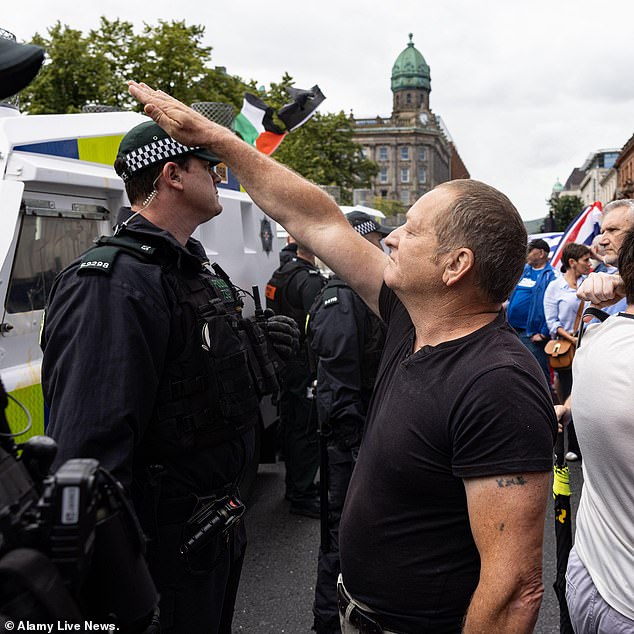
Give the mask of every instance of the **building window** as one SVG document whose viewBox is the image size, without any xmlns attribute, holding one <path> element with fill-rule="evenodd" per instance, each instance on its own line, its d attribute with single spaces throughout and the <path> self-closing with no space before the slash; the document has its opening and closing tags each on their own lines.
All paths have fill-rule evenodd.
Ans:
<svg viewBox="0 0 634 634">
<path fill-rule="evenodd" d="M 616 152 L 617 153 L 606 153 L 601 157 L 602 161 L 600 163 L 599 167 L 608 168 L 612 168 L 620 153 Z"/>
<path fill-rule="evenodd" d="M 406 104 L 409 105 L 412 103 L 411 95 L 412 94 L 408 93 L 406 95 Z"/>
<path fill-rule="evenodd" d="M 426 168 L 424 167 L 419 167 L 418 170 L 418 182 L 421 183 L 426 183 L 427 179 L 426 178 Z"/>
<path fill-rule="evenodd" d="M 410 181 L 410 172 L 409 168 L 401 168 L 400 173 L 400 182 L 403 183 L 409 183 Z"/>
<path fill-rule="evenodd" d="M 385 146 L 380 146 L 379 149 L 379 160 L 385 161 L 388 160 L 388 148 Z"/>
<path fill-rule="evenodd" d="M 388 192 L 387 190 L 381 190 L 380 192 L 381 198 L 387 198 Z"/>
<path fill-rule="evenodd" d="M 426 160 L 426 150 L 424 147 L 420 147 L 418 151 L 418 158 L 421 162 L 422 161 Z"/>
<path fill-rule="evenodd" d="M 379 181 L 381 183 L 387 183 L 388 181 L 388 171 L 387 167 L 382 167 L 380 168 Z"/>
<path fill-rule="evenodd" d="M 410 201 L 410 194 L 409 190 L 402 190 L 401 189 L 399 199 L 400 197 L 400 202 L 405 205 L 409 205 Z"/>
<path fill-rule="evenodd" d="M 404 161 L 409 160 L 410 156 L 409 149 L 408 145 L 400 148 L 400 159 Z"/>
</svg>

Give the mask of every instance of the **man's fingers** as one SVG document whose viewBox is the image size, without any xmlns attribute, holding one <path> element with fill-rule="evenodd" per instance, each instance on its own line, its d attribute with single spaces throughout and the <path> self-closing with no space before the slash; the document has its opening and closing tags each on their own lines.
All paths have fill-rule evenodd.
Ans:
<svg viewBox="0 0 634 634">
<path fill-rule="evenodd" d="M 144 112 L 149 116 L 158 124 L 163 115 L 163 112 L 158 107 L 153 104 L 149 103 L 144 106 Z"/>
<path fill-rule="evenodd" d="M 577 296 L 584 301 L 589 301 L 594 305 L 598 307 L 603 307 L 611 305 L 618 301 L 624 295 L 622 285 L 622 280 L 618 275 L 601 273 L 591 273 L 582 284 L 577 291 Z"/>
<path fill-rule="evenodd" d="M 143 104 L 147 103 L 149 95 L 147 89 L 149 87 L 137 83 L 133 81 L 128 81 L 128 91 L 132 96 Z"/>
</svg>

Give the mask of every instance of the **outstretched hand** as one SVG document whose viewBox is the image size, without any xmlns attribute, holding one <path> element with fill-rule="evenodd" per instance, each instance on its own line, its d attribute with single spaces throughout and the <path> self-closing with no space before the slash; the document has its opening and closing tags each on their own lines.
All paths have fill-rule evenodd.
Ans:
<svg viewBox="0 0 634 634">
<path fill-rule="evenodd" d="M 144 112 L 149 116 L 173 138 L 184 145 L 209 147 L 213 145 L 215 140 L 223 135 L 235 136 L 229 130 L 209 120 L 183 103 L 160 90 L 154 90 L 148 85 L 130 80 L 128 84 L 128 90 L 132 96 L 144 105 Z"/>
</svg>

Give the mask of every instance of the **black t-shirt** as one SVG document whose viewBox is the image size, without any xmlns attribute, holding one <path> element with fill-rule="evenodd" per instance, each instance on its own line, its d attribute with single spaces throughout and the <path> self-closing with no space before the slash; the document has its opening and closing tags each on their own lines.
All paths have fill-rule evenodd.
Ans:
<svg viewBox="0 0 634 634">
<path fill-rule="evenodd" d="M 463 478 L 550 470 L 556 426 L 553 406 L 543 374 L 531 353 L 523 346 L 501 312 L 493 322 L 467 336 L 435 346 L 425 346 L 412 355 L 415 334 L 412 322 L 400 300 L 384 286 L 380 298 L 381 315 L 388 324 L 387 339 L 359 456 L 347 496 L 340 531 L 341 566 L 345 585 L 352 595 L 378 612 L 385 628 L 408 632 L 458 632 L 479 577 L 480 561 L 470 528 Z"/>
</svg>

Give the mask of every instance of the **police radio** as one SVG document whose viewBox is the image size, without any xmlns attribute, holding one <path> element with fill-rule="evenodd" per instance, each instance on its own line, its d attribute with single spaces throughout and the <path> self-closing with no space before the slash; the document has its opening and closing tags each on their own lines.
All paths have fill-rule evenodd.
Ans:
<svg viewBox="0 0 634 634">
<path fill-rule="evenodd" d="M 194 530 L 194 534 L 181 545 L 180 551 L 183 556 L 202 548 L 216 536 L 221 533 L 227 534 L 233 525 L 241 518 L 245 511 L 245 506 L 237 495 L 222 497 L 206 505 L 188 520 L 188 525 Z"/>
</svg>

